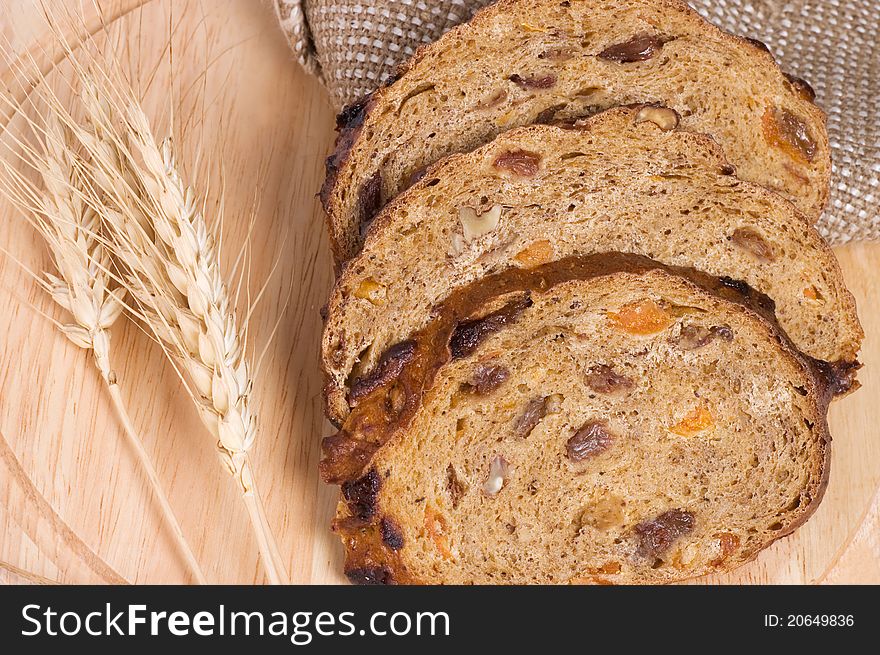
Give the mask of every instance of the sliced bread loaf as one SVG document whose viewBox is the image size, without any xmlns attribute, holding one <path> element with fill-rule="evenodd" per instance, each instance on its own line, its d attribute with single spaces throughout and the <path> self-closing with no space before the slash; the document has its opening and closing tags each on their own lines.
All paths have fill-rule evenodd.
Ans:
<svg viewBox="0 0 880 655">
<path fill-rule="evenodd" d="M 609 254 L 561 261 L 528 271 L 513 268 L 454 293 L 429 326 L 390 350 L 382 367 L 361 384 L 361 399 L 338 434 L 325 440 L 324 478 L 342 485 L 343 497 L 334 526 L 346 546 L 346 573 L 355 582 L 412 583 L 663 583 L 734 568 L 805 521 L 819 504 L 828 477 L 829 439 L 825 418 L 831 379 L 793 347 L 768 313 L 769 301 L 745 287 L 734 287 L 692 270 L 666 268 L 639 256 Z"/>
<path fill-rule="evenodd" d="M 758 185 L 738 180 L 713 139 L 673 127 L 679 122 L 675 112 L 658 106 L 614 108 L 581 122 L 578 129 L 536 125 L 509 131 L 474 152 L 452 156 L 432 167 L 427 175 L 385 208 L 375 222 L 362 252 L 345 266 L 330 299 L 322 348 L 329 415 L 339 423 L 348 412 L 349 379 L 373 368 L 384 351 L 430 321 L 433 307 L 456 289 L 509 266 L 527 268 L 571 255 L 610 251 L 630 252 L 745 282 L 774 299 L 779 322 L 802 351 L 817 359 L 853 366 L 862 336 L 852 297 L 845 287 L 834 255 L 808 221 L 788 201 Z"/>
<path fill-rule="evenodd" d="M 471 150 L 503 131 L 522 125 L 581 117 L 615 105 L 657 101 L 678 110 L 684 127 L 714 136 L 744 179 L 758 182 L 790 197 L 812 221 L 822 212 L 828 191 L 831 167 L 824 113 L 813 103 L 811 91 L 806 83 L 786 76 L 763 45 L 725 33 L 709 24 L 680 0 L 500 0 L 419 52 L 401 68 L 399 79 L 339 115 L 339 135 L 322 192 L 336 261 L 348 260 L 361 247 L 363 230 L 378 210 L 420 175 L 426 166 L 449 154 Z"/>
</svg>

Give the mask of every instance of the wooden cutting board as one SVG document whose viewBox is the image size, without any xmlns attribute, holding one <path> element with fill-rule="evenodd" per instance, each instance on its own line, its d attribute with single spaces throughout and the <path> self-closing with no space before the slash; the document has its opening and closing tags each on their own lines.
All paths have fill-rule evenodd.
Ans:
<svg viewBox="0 0 880 655">
<path fill-rule="evenodd" d="M 216 190 L 224 188 L 224 261 L 231 263 L 253 217 L 250 288 L 256 290 L 279 263 L 251 322 L 253 343 L 266 353 L 256 379 L 260 429 L 255 450 L 255 465 L 271 523 L 295 583 L 340 583 L 341 547 L 327 529 L 337 492 L 318 480 L 319 439 L 331 430 L 321 415 L 318 363 L 319 311 L 333 279 L 317 194 L 324 158 L 332 142 L 333 111 L 321 87 L 295 64 L 268 4 L 251 0 L 105 0 L 102 4 L 109 38 L 133 76 L 157 125 L 167 117 L 169 87 L 178 88 L 188 112 L 198 116 L 182 147 L 190 164 L 190 182 L 208 193 L 208 218 L 216 214 Z M 58 534 L 68 529 L 127 581 L 138 583 L 177 583 L 189 580 L 114 416 L 107 395 L 87 355 L 69 343 L 42 314 L 58 317 L 56 309 L 20 265 L 5 255 L 0 260 L 0 429 L 8 447 L 0 465 L 0 581 L 95 582 L 98 575 Z M 831 424 L 835 436 L 831 482 L 824 503 L 805 527 L 761 554 L 756 561 L 731 574 L 702 579 L 697 583 L 880 583 L 880 243 L 838 248 L 847 281 L 857 298 L 867 337 L 863 353 L 862 390 L 832 407 Z M 128 404 L 186 534 L 211 583 L 264 583 L 245 513 L 172 369 L 149 339 L 129 324 L 113 332 L 115 363 Z M 63 62 L 50 68 L 52 38 L 32 0 L 8 0 L 0 10 L 0 28 L 6 50 L 35 54 L 57 84 L 71 74 Z M 44 270 L 49 260 L 40 241 L 6 201 L 0 201 L 0 246 L 34 271 Z M 92 0 L 82 0 L 84 26 L 97 28 Z M 1 63 L 0 78 L 6 86 L 13 73 Z M 71 9 L 78 3 L 57 1 Z"/>
</svg>

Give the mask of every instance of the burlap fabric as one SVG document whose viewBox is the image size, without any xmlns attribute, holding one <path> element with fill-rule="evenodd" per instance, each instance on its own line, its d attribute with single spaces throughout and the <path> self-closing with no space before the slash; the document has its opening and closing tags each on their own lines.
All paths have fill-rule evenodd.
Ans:
<svg viewBox="0 0 880 655">
<path fill-rule="evenodd" d="M 818 228 L 833 245 L 855 240 L 880 238 L 880 102 L 880 49 L 877 35 L 880 30 L 880 0 L 690 0 L 691 5 L 714 23 L 727 30 L 759 39 L 767 43 L 785 70 L 808 80 L 816 90 L 818 103 L 826 110 L 834 161 L 834 174 L 829 204 Z M 322 80 L 338 108 L 358 98 L 381 84 L 419 45 L 430 42 L 492 0 L 274 0 L 282 26 L 301 64 Z"/>
</svg>

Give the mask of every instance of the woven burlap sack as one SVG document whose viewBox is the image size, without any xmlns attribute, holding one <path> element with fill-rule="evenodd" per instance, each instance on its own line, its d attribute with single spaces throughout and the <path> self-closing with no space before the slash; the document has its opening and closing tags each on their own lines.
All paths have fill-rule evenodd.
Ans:
<svg viewBox="0 0 880 655">
<path fill-rule="evenodd" d="M 880 23 L 880 0 L 690 0 L 691 5 L 713 22 L 726 30 L 760 39 L 767 43 L 785 70 L 808 80 L 816 90 L 818 103 L 826 110 L 834 161 L 834 173 L 829 204 L 819 224 L 820 231 L 833 245 L 855 240 L 880 238 L 880 103 L 880 47 L 876 44 Z M 323 81 L 338 108 L 379 86 L 419 45 L 430 42 L 492 0 L 273 0 L 282 26 L 300 63 Z"/>
</svg>

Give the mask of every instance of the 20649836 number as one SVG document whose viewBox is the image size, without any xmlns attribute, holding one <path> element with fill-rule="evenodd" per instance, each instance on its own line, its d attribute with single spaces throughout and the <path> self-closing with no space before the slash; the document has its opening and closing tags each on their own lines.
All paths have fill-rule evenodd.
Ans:
<svg viewBox="0 0 880 655">
<path fill-rule="evenodd" d="M 787 622 L 789 627 L 809 627 L 813 626 L 826 627 L 850 627 L 854 625 L 854 619 L 853 615 L 787 615 Z"/>
<path fill-rule="evenodd" d="M 764 623 L 765 627 L 852 627 L 854 624 L 854 616 L 842 614 L 790 614 L 786 615 L 766 614 L 764 617 Z"/>
</svg>

